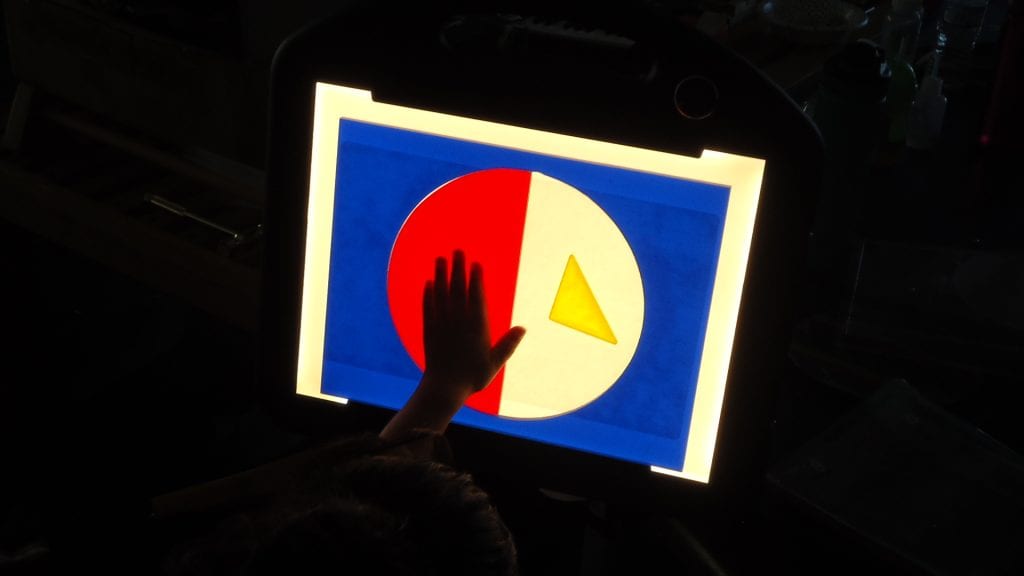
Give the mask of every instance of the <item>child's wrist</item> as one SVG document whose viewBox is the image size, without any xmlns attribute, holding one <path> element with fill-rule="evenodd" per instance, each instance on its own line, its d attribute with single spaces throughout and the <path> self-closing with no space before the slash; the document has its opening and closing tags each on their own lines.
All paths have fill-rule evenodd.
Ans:
<svg viewBox="0 0 1024 576">
<path fill-rule="evenodd" d="M 431 404 L 443 406 L 455 406 L 457 411 L 474 391 L 472 384 L 468 382 L 459 382 L 437 378 L 429 374 L 425 374 L 418 387 L 417 392 L 427 401 Z"/>
</svg>

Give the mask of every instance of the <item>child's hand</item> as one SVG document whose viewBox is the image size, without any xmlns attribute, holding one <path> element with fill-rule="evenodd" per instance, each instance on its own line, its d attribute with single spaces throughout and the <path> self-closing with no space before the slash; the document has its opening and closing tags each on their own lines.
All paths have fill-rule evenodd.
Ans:
<svg viewBox="0 0 1024 576">
<path fill-rule="evenodd" d="M 515 327 L 506 332 L 492 347 L 484 295 L 482 266 L 473 263 L 467 287 L 464 253 L 457 251 L 453 254 L 451 275 L 449 280 L 447 259 L 440 257 L 435 261 L 435 279 L 426 283 L 423 295 L 424 343 L 426 363 L 423 383 L 436 387 L 438 391 L 467 396 L 486 387 L 512 354 L 525 333 L 523 327 Z"/>
<path fill-rule="evenodd" d="M 384 440 L 400 440 L 409 436 L 414 430 L 423 429 L 443 432 L 452 418 L 471 394 L 486 387 L 510 357 L 525 334 L 523 327 L 512 327 L 492 347 L 484 297 L 483 272 L 480 264 L 474 264 L 467 284 L 464 253 L 457 250 L 453 256 L 450 278 L 447 260 L 443 257 L 436 259 L 434 279 L 425 284 L 423 296 L 425 367 L 423 378 L 413 395 L 379 434 Z"/>
</svg>

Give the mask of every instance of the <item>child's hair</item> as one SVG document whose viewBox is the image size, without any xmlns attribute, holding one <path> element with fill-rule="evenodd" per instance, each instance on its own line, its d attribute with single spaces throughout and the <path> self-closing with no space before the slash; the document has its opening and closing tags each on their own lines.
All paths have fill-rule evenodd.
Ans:
<svg viewBox="0 0 1024 576">
<path fill-rule="evenodd" d="M 485 493 L 469 476 L 437 462 L 387 456 L 369 456 L 346 461 L 331 461 L 327 454 L 320 461 L 296 470 L 292 485 L 273 505 L 227 519 L 211 534 L 178 551 L 164 567 L 171 575 L 232 574 L 259 576 L 282 574 L 299 576 L 325 574 L 392 575 L 484 575 L 507 576 L 517 574 L 516 550 L 511 535 Z"/>
<path fill-rule="evenodd" d="M 388 457 L 371 457 L 350 463 L 327 475 L 323 499 L 317 502 L 300 502 L 254 555 L 247 572 L 251 574 L 337 574 L 339 569 L 351 574 L 378 574 L 511 575 L 516 573 L 516 552 L 511 536 L 487 496 L 468 476 L 440 463 Z"/>
</svg>

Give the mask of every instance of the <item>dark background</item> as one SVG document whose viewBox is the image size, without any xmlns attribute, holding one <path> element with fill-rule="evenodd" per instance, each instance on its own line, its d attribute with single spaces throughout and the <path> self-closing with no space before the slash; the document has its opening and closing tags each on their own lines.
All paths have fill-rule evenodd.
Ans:
<svg viewBox="0 0 1024 576">
<path fill-rule="evenodd" d="M 6 26 L 0 96 L 7 117 L 0 160 L 0 191 L 5 341 L 0 412 L 0 551 L 5 557 L 40 557 L 38 566 L 152 566 L 174 536 L 148 515 L 151 497 L 253 466 L 301 447 L 306 439 L 279 429 L 259 407 L 255 390 L 262 193 L 269 66 L 275 47 L 286 34 L 331 8 L 331 2 L 293 2 L 270 11 L 226 0 L 204 2 L 12 0 L 3 3 Z M 1022 194 L 1017 148 L 1021 114 L 1005 103 L 1020 100 L 1019 80 L 1002 83 L 999 68 L 1020 54 L 1019 42 L 1007 42 L 1007 3 L 993 0 L 965 85 L 951 94 L 941 141 L 934 150 L 880 154 L 870 165 L 839 296 L 795 325 L 788 368 L 774 412 L 771 462 L 757 509 L 746 512 L 749 522 L 729 539 L 703 533 L 698 518 L 670 518 L 613 503 L 566 501 L 493 483 L 493 493 L 519 542 L 524 573 L 601 574 L 669 568 L 697 573 L 803 572 L 1020 573 L 1024 567 L 1018 544 L 1024 537 L 1024 471 L 1017 385 L 1022 383 Z M 833 45 L 808 64 L 802 50 L 756 33 L 724 35 L 710 23 L 729 18 L 728 5 L 692 2 L 667 5 L 676 17 L 718 34 L 778 81 L 800 104 L 814 94 L 819 66 Z M 177 205 L 221 228 L 160 208 Z"/>
</svg>

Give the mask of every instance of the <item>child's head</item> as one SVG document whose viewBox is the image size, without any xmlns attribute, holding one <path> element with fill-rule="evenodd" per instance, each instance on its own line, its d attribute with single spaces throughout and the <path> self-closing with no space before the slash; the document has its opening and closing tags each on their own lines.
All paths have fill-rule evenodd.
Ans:
<svg viewBox="0 0 1024 576">
<path fill-rule="evenodd" d="M 216 534 L 179 556 L 169 571 L 174 574 L 245 574 L 255 576 L 285 574 L 298 576 L 323 574 L 452 575 L 516 575 L 516 551 L 510 534 L 485 493 L 468 476 L 436 462 L 386 456 L 377 456 L 304 469 L 299 483 L 270 510 L 241 517 L 223 524 Z"/>
<path fill-rule="evenodd" d="M 340 569 L 353 574 L 379 574 L 510 575 L 516 573 L 516 555 L 511 536 L 484 492 L 468 476 L 442 464 L 389 457 L 372 457 L 344 465 L 335 487 L 327 487 L 328 497 L 310 507 L 300 507 L 282 521 L 279 527 L 261 547 L 251 562 L 249 574 L 338 574 Z"/>
</svg>

